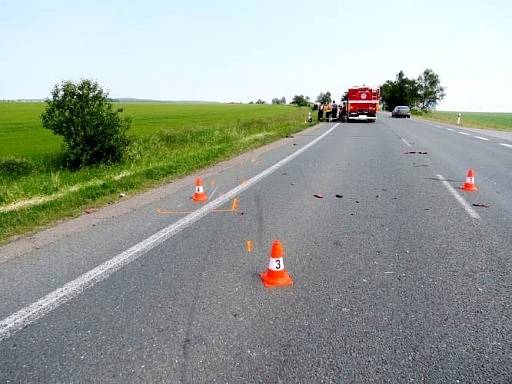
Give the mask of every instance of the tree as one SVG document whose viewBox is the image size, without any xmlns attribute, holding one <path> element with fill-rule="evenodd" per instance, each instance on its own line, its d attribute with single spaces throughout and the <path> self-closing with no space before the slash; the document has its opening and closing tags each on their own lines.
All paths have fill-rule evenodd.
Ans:
<svg viewBox="0 0 512 384">
<path fill-rule="evenodd" d="M 331 94 L 328 90 L 328 92 L 319 94 L 316 100 L 317 103 L 324 104 L 329 103 L 333 100 L 331 98 Z"/>
<path fill-rule="evenodd" d="M 257 104 L 265 104 L 267 103 L 263 100 L 259 99 L 254 103 Z"/>
<path fill-rule="evenodd" d="M 305 106 L 309 106 L 310 104 L 310 100 L 309 96 L 297 95 L 295 95 L 292 100 L 291 104 L 294 104 L 300 107 Z"/>
<path fill-rule="evenodd" d="M 418 99 L 417 106 L 423 111 L 428 111 L 435 107 L 437 103 L 443 99 L 445 95 L 445 89 L 441 86 L 439 76 L 430 69 L 425 69 L 423 73 L 419 76 L 417 81 L 418 89 Z"/>
<path fill-rule="evenodd" d="M 272 100 L 272 104 L 286 104 L 286 99 L 284 96 L 281 98 L 273 98 Z"/>
<path fill-rule="evenodd" d="M 54 86 L 51 97 L 45 100 L 47 106 L 41 117 L 43 127 L 63 137 L 68 162 L 73 168 L 91 164 L 115 162 L 120 160 L 129 143 L 127 132 L 131 124 L 130 118 L 121 118 L 119 111 L 114 111 L 112 103 L 108 101 L 108 93 L 104 92 L 97 82 L 84 78 L 80 82 L 64 81 Z"/>
<path fill-rule="evenodd" d="M 407 78 L 402 70 L 396 76 L 396 81 L 387 80 L 381 87 L 381 97 L 385 105 L 386 109 L 390 110 L 399 105 L 415 106 L 418 100 L 418 85 L 416 80 Z"/>
</svg>

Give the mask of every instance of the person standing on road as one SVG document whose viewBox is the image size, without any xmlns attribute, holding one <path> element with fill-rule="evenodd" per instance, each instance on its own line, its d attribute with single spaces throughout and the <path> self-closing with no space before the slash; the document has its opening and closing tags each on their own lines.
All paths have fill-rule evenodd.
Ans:
<svg viewBox="0 0 512 384">
<path fill-rule="evenodd" d="M 323 112 L 324 107 L 322 103 L 319 103 L 318 108 L 318 121 L 321 121 L 323 119 L 323 115 L 324 111 Z"/>
<path fill-rule="evenodd" d="M 332 110 L 331 105 L 330 103 L 326 103 L 324 109 L 326 114 L 326 118 L 329 122 L 331 119 L 331 114 Z"/>
<path fill-rule="evenodd" d="M 331 117 L 332 115 L 332 120 L 336 120 L 338 117 L 338 107 L 335 101 L 333 101 L 332 106 L 332 110 Z"/>
</svg>

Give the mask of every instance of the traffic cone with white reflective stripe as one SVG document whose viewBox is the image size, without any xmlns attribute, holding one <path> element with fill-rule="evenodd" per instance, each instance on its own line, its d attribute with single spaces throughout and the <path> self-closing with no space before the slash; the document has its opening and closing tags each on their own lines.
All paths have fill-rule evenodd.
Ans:
<svg viewBox="0 0 512 384">
<path fill-rule="evenodd" d="M 264 272 L 260 274 L 264 286 L 268 288 L 284 286 L 288 286 L 293 284 L 293 280 L 285 269 L 283 260 L 284 252 L 284 248 L 279 240 L 275 240 L 272 244 L 270 255 L 270 259 L 268 269 Z"/>
<path fill-rule="evenodd" d="M 461 187 L 462 190 L 471 192 L 476 191 L 478 191 L 478 189 L 476 185 L 475 184 L 474 171 L 471 169 L 469 169 L 467 174 L 466 181 Z"/>
<path fill-rule="evenodd" d="M 208 197 L 204 191 L 203 187 L 203 183 L 201 178 L 197 178 L 196 181 L 195 193 L 194 194 L 191 198 L 196 202 L 203 202 L 209 199 L 208 198 Z"/>
</svg>

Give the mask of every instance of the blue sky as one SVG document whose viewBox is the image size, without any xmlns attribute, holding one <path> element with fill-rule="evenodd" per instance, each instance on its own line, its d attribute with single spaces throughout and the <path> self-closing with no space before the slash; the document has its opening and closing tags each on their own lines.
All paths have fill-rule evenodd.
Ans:
<svg viewBox="0 0 512 384">
<path fill-rule="evenodd" d="M 320 92 L 329 90 L 337 99 L 350 85 L 363 84 L 376 86 L 394 77 L 401 68 L 410 77 L 417 77 L 427 66 L 439 74 L 448 94 L 438 109 L 486 111 L 512 111 L 512 100 L 509 88 L 512 84 L 512 3 L 505 1 L 430 1 L 426 2 L 382 1 L 252 1 L 133 1 L 0 1 L 0 99 L 41 98 L 48 96 L 53 85 L 63 79 L 95 78 L 115 97 L 131 97 L 176 100 L 246 101 L 285 96 L 289 99 L 295 94 L 305 94 L 314 99 Z"/>
</svg>

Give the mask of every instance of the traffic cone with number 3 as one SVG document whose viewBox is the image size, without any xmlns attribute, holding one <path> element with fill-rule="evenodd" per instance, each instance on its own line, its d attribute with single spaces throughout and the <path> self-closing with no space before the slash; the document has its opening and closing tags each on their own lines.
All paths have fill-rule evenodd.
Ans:
<svg viewBox="0 0 512 384">
<path fill-rule="evenodd" d="M 475 184 L 474 171 L 471 169 L 469 169 L 467 174 L 466 181 L 461 187 L 462 190 L 471 192 L 476 191 L 478 191 L 478 189 L 476 185 Z"/>
<path fill-rule="evenodd" d="M 272 244 L 270 255 L 270 259 L 268 269 L 264 272 L 260 274 L 264 286 L 268 288 L 284 286 L 288 286 L 293 284 L 293 280 L 285 269 L 283 260 L 284 252 L 284 248 L 279 240 L 275 240 Z"/>
</svg>

